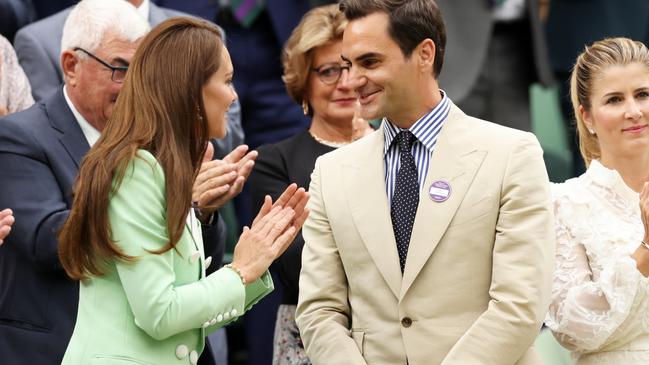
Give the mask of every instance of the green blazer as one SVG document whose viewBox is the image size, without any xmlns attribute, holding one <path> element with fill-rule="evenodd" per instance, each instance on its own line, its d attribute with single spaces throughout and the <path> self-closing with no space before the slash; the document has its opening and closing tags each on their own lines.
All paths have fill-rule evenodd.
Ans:
<svg viewBox="0 0 649 365">
<path fill-rule="evenodd" d="M 150 253 L 165 246 L 168 242 L 166 217 L 165 184 L 163 169 L 149 152 L 141 150 L 129 164 L 122 182 L 110 197 L 109 216 L 113 239 L 126 254 L 138 257 L 134 262 L 108 261 L 105 275 L 91 278 L 81 283 L 78 314 L 75 328 L 63 360 L 62 365 L 112 365 L 127 364 L 150 365 L 195 364 L 204 347 L 204 339 L 207 334 L 235 320 L 263 297 L 273 290 L 272 280 L 268 272 L 258 280 L 244 287 L 239 276 L 229 268 L 223 268 L 206 277 L 205 272 L 210 260 L 204 257 L 200 224 L 191 211 L 184 231 L 175 249 L 159 254 Z"/>
</svg>

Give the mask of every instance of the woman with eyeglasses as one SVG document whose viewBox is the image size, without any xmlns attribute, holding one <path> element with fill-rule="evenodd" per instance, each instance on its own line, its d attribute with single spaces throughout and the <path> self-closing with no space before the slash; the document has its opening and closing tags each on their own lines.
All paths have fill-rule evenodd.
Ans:
<svg viewBox="0 0 649 365">
<path fill-rule="evenodd" d="M 341 61 L 342 35 L 347 22 L 336 4 L 311 9 L 303 18 L 287 42 L 283 52 L 284 79 L 288 92 L 295 101 L 301 104 L 305 115 L 311 116 L 312 121 L 309 129 L 280 142 L 260 147 L 256 164 L 250 179 L 253 209 L 259 209 L 265 196 L 277 197 L 292 181 L 301 186 L 308 186 L 315 161 L 319 156 L 349 143 L 373 131 L 366 122 L 354 116 L 357 101 L 355 93 L 343 82 L 348 70 Z M 298 280 L 301 267 L 301 254 L 304 242 L 300 232 L 291 246 L 272 266 L 283 288 L 282 304 L 278 311 L 274 340 L 273 364 L 309 364 L 299 334 L 294 317 L 298 296 Z"/>
</svg>

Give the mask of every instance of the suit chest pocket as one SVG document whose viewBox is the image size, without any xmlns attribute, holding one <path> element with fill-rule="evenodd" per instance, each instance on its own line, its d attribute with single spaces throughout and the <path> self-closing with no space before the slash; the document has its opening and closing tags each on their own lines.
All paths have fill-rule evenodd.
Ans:
<svg viewBox="0 0 649 365">
<path fill-rule="evenodd" d="M 482 223 L 489 224 L 493 224 L 493 219 L 497 214 L 499 209 L 498 202 L 495 196 L 491 195 L 487 195 L 476 199 L 465 200 L 458 209 L 450 224 L 451 227 L 476 225 L 480 225 Z"/>
</svg>

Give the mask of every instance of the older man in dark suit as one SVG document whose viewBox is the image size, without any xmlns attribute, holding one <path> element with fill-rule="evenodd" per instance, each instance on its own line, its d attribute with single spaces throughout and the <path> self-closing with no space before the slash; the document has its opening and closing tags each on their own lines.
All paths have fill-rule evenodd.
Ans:
<svg viewBox="0 0 649 365">
<path fill-rule="evenodd" d="M 68 8 L 23 28 L 16 35 L 14 45 L 20 64 L 25 71 L 32 87 L 32 94 L 37 102 L 57 91 L 63 82 L 63 76 L 59 63 L 63 25 L 72 8 Z M 216 155 L 221 158 L 237 146 L 243 143 L 244 136 L 241 124 L 241 114 L 238 100 L 228 111 L 227 135 L 224 139 L 216 142 Z M 187 16 L 187 14 L 167 8 L 160 7 L 149 0 L 127 0 L 137 8 L 140 15 L 148 21 L 150 25 L 154 26 L 171 17 L 178 16 Z"/>
</svg>

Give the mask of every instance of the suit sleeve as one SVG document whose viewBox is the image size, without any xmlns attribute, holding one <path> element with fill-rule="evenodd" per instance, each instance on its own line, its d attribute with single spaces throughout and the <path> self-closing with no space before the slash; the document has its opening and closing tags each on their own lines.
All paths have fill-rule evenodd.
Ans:
<svg viewBox="0 0 649 365">
<path fill-rule="evenodd" d="M 310 195 L 309 207 L 310 214 L 303 228 L 305 243 L 302 255 L 302 269 L 299 281 L 299 297 L 296 314 L 296 321 L 309 358 L 314 365 L 325 364 L 348 364 L 361 365 L 366 364 L 350 333 L 350 322 L 351 312 L 348 301 L 348 286 L 344 269 L 328 219 L 322 189 L 320 157 L 316 162 L 309 189 Z"/>
<path fill-rule="evenodd" d="M 496 236 L 493 251 L 493 265 L 491 285 L 489 291 L 491 299 L 487 309 L 458 341 L 443 361 L 441 365 L 455 365 L 476 364 L 491 365 L 514 364 L 521 358 L 533 343 L 538 334 L 549 304 L 552 273 L 554 265 L 555 236 L 548 178 L 542 158 L 542 151 L 537 141 L 530 133 L 518 143 L 510 155 L 504 175 L 501 194 L 499 217 L 496 226 Z"/>
<path fill-rule="evenodd" d="M 137 325 L 154 339 L 162 340 L 181 332 L 202 327 L 206 322 L 222 313 L 222 321 L 211 327 L 208 331 L 222 327 L 234 319 L 227 318 L 233 315 L 236 319 L 274 288 L 268 273 L 245 287 L 236 273 L 228 268 L 223 268 L 204 278 L 192 283 L 177 286 L 175 282 L 174 257 L 178 253 L 173 249 L 161 254 L 153 254 L 151 250 L 159 250 L 169 242 L 166 225 L 164 175 L 161 167 L 151 157 L 146 161 L 142 158 L 135 158 L 128 167 L 124 179 L 116 192 L 111 196 L 109 204 L 109 216 L 113 238 L 126 254 L 139 257 L 135 262 L 116 262 L 116 268 Z"/>
<path fill-rule="evenodd" d="M 0 189 L 0 206 L 10 208 L 14 211 L 15 222 L 12 227 L 12 232 L 6 240 L 6 245 L 21 252 L 23 256 L 35 264 L 42 270 L 62 271 L 57 252 L 57 235 L 69 213 L 65 194 L 72 193 L 62 191 L 57 179 L 41 146 L 27 129 L 21 126 L 19 121 L 0 120 Z"/>
<path fill-rule="evenodd" d="M 16 34 L 14 46 L 20 64 L 28 78 L 32 89 L 32 95 L 37 102 L 54 93 L 61 85 L 59 66 L 58 63 L 52 63 L 42 43 L 37 38 L 34 34 L 23 29 Z"/>
</svg>

